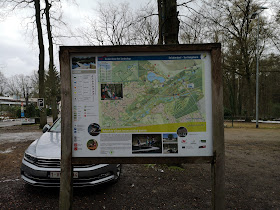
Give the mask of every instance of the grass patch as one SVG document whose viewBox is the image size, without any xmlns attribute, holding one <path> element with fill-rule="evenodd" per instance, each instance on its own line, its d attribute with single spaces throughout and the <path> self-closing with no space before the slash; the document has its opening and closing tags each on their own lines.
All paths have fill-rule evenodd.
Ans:
<svg viewBox="0 0 280 210">
<path fill-rule="evenodd" d="M 168 168 L 168 170 L 175 171 L 184 171 L 185 169 L 181 167 L 177 166 L 167 166 Z"/>
<path fill-rule="evenodd" d="M 144 165 L 148 168 L 153 168 L 157 165 L 155 164 L 146 164 Z"/>
</svg>

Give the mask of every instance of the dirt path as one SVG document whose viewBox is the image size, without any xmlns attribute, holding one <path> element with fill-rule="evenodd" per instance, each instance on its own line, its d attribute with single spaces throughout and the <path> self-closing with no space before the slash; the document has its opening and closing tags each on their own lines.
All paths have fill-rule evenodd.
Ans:
<svg viewBox="0 0 280 210">
<path fill-rule="evenodd" d="M 211 209 L 211 192 L 210 165 L 205 164 L 201 165 L 189 165 L 183 165 L 184 169 L 163 166 L 147 165 L 123 165 L 123 172 L 120 181 L 114 185 L 109 185 L 91 188 L 74 189 L 74 209 L 193 209 Z M 254 128 L 225 128 L 225 135 L 226 157 L 226 209 L 280 209 L 280 167 L 279 163 L 280 157 L 280 129 L 275 128 L 273 129 L 267 128 L 255 129 Z M 0 203 L 1 209 L 58 209 L 58 205 L 59 189 L 53 189 L 37 188 L 26 186 L 20 178 L 19 171 L 22 156 L 25 149 L 31 141 L 25 138 L 26 142 L 0 144 L 0 150 L 2 151 L 8 148 L 13 148 L 12 152 L 0 154 Z M 35 132 L 39 129 L 26 129 L 25 131 L 21 130 L 20 132 Z M 0 129 L 0 135 L 6 132 Z"/>
</svg>

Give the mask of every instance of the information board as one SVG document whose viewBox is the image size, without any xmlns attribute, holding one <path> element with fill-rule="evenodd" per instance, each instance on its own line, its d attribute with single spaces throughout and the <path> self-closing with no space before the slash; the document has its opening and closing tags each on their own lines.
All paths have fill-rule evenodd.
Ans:
<svg viewBox="0 0 280 210">
<path fill-rule="evenodd" d="M 212 102 L 211 71 L 211 52 L 198 52 L 146 53 L 142 54 L 138 52 L 126 54 L 117 53 L 95 54 L 74 53 L 70 55 L 72 97 L 72 157 L 79 157 L 173 157 L 213 156 L 212 125 Z"/>
</svg>

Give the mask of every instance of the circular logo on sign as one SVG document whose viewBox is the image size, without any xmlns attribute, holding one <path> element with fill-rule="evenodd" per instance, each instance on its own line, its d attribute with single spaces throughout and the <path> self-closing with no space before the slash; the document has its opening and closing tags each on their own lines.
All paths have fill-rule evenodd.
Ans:
<svg viewBox="0 0 280 210">
<path fill-rule="evenodd" d="M 99 135 L 101 131 L 100 126 L 96 123 L 91 123 L 88 127 L 88 132 L 91 136 L 95 136 Z"/>
<path fill-rule="evenodd" d="M 87 148 L 90 150 L 96 150 L 98 147 L 98 143 L 95 139 L 91 139 L 89 140 L 88 140 L 87 144 Z"/>
<path fill-rule="evenodd" d="M 187 130 L 185 127 L 180 127 L 179 129 L 178 127 L 177 134 L 179 137 L 183 137 L 187 136 L 188 131 Z"/>
</svg>

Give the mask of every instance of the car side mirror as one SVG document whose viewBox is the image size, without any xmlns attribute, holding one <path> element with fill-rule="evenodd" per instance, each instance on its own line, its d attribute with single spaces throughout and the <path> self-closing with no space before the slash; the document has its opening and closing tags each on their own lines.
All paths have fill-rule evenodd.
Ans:
<svg viewBox="0 0 280 210">
<path fill-rule="evenodd" d="M 47 132 L 50 128 L 51 126 L 47 124 L 43 127 L 42 131 L 43 133 Z"/>
</svg>

